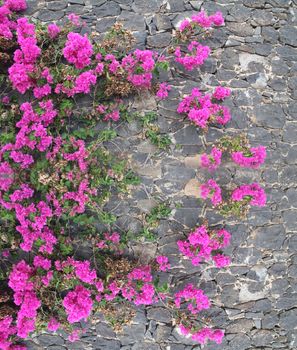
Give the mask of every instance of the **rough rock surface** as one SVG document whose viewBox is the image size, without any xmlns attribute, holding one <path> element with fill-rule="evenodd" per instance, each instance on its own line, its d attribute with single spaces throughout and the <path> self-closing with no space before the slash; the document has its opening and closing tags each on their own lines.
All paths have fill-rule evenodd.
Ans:
<svg viewBox="0 0 297 350">
<path fill-rule="evenodd" d="M 171 92 L 169 101 L 159 104 L 159 122 L 164 132 L 168 132 L 174 142 L 182 147 L 172 147 L 168 155 L 155 155 L 153 147 L 139 140 L 140 126 L 119 124 L 117 141 L 131 157 L 141 171 L 142 185 L 127 202 L 117 203 L 118 224 L 124 229 L 140 229 L 136 214 L 146 210 L 140 203 L 149 202 L 161 191 L 163 198 L 170 198 L 173 205 L 180 202 L 180 208 L 173 211 L 173 216 L 159 227 L 158 250 L 169 256 L 174 267 L 174 275 L 170 277 L 177 286 L 193 280 L 204 288 L 217 306 L 212 309 L 212 319 L 216 326 L 226 329 L 226 336 L 221 346 L 211 344 L 204 346 L 203 350 L 214 350 L 297 349 L 297 184 L 296 180 L 297 108 L 296 78 L 297 64 L 297 0 L 202 0 L 198 1 L 178 0 L 91 0 L 29 1 L 28 14 L 45 21 L 63 21 L 63 17 L 72 11 L 82 15 L 89 27 L 102 31 L 119 17 L 135 32 L 140 43 L 161 49 L 167 44 L 171 30 L 180 20 L 200 9 L 213 12 L 221 10 L 226 18 L 226 26 L 218 31 L 212 41 L 214 53 L 201 72 L 197 71 L 174 80 L 175 85 Z M 247 221 L 231 224 L 227 221 L 228 227 L 233 234 L 232 246 L 229 250 L 233 260 L 232 265 L 226 270 L 209 269 L 201 275 L 200 270 L 191 268 L 183 261 L 179 263 L 175 241 L 182 232 L 186 233 L 197 224 L 202 211 L 202 204 L 193 197 L 185 195 L 184 189 L 195 177 L 199 183 L 208 176 L 197 169 L 184 166 L 185 157 L 193 157 L 202 152 L 204 142 L 211 144 L 222 134 L 222 130 L 212 128 L 206 138 L 175 113 L 178 96 L 197 84 L 205 88 L 222 83 L 233 88 L 233 98 L 229 103 L 233 112 L 233 120 L 228 126 L 228 133 L 243 129 L 248 133 L 253 145 L 262 144 L 268 147 L 268 158 L 265 166 L 259 171 L 243 171 L 235 167 L 232 172 L 237 183 L 256 180 L 265 183 L 269 203 L 264 209 L 251 211 Z M 203 348 L 179 335 L 171 326 L 167 312 L 160 304 L 151 308 L 138 310 L 134 324 L 126 328 L 123 334 L 116 334 L 104 324 L 92 326 L 79 342 L 72 344 L 58 335 L 41 335 L 28 342 L 28 349 L 63 350 L 67 349 L 142 350 L 191 350 Z M 231 172 L 224 169 L 216 174 L 218 182 L 228 184 L 231 178 Z M 212 224 L 225 221 L 207 208 L 205 215 Z M 153 103 L 144 107 L 149 110 L 157 106 Z"/>
</svg>

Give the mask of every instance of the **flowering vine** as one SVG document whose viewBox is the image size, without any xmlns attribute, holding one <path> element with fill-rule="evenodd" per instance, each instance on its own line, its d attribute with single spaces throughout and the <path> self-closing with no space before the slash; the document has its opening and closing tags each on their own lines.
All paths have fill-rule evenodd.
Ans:
<svg viewBox="0 0 297 350">
<path fill-rule="evenodd" d="M 0 240 L 1 256 L 9 267 L 0 277 L 5 285 L 4 306 L 0 305 L 0 350 L 22 350 L 26 348 L 18 343 L 35 331 L 68 331 L 70 341 L 76 341 L 84 330 L 79 328 L 78 322 L 89 319 L 97 310 L 107 314 L 114 311 L 116 303 L 126 306 L 151 305 L 160 301 L 178 315 L 175 320 L 183 334 L 202 344 L 209 340 L 221 343 L 224 334 L 223 330 L 214 329 L 200 320 L 198 314 L 212 305 L 203 291 L 190 284 L 173 294 L 167 284 L 161 285 L 155 276 L 171 269 L 170 259 L 160 254 L 150 264 L 141 265 L 123 255 L 123 237 L 117 232 L 97 233 L 94 216 L 109 224 L 113 223 L 114 217 L 104 212 L 103 207 L 113 190 L 121 194 L 129 192 L 131 185 L 139 184 L 139 180 L 129 168 L 126 159 L 114 157 L 104 146 L 104 141 L 110 141 L 115 136 L 113 130 L 107 128 L 96 138 L 93 131 L 96 121 L 116 122 L 122 118 L 124 98 L 134 93 L 151 92 L 160 100 L 166 99 L 171 89 L 169 83 L 158 81 L 159 71 L 169 69 L 169 58 L 150 50 L 132 49 L 134 37 L 119 24 L 115 25 L 101 44 L 94 42 L 90 36 L 76 33 L 75 28 L 85 25 L 77 15 L 68 15 L 68 22 L 63 28 L 53 23 L 47 26 L 32 24 L 27 18 L 18 16 L 14 12 L 26 10 L 26 0 L 5 0 L 0 9 L 0 34 L 1 50 L 9 93 L 0 93 L 0 110 L 7 119 L 9 130 L 0 140 L 0 209 L 11 237 Z M 203 10 L 189 19 L 184 20 L 176 34 L 177 43 L 171 52 L 179 65 L 190 71 L 201 66 L 211 53 L 210 48 L 195 40 L 195 32 L 223 25 L 225 20 L 220 12 L 209 16 Z M 204 94 L 196 87 L 180 103 L 177 110 L 205 132 L 211 124 L 225 125 L 232 118 L 228 107 L 221 104 L 231 93 L 227 87 L 218 86 L 213 92 Z M 230 243 L 230 233 L 223 229 L 213 231 L 204 225 L 189 234 L 186 240 L 177 242 L 180 252 L 196 266 L 204 260 L 211 261 L 219 268 L 227 266 L 231 260 L 220 251 Z M 257 184 L 243 185 L 233 191 L 227 204 L 223 201 L 221 188 L 213 179 L 201 186 L 201 198 L 210 197 L 213 205 L 225 212 L 234 212 L 250 205 L 264 206 L 266 199 L 264 190 Z M 209 154 L 202 154 L 200 165 L 214 171 L 221 163 L 222 152 L 228 151 L 237 165 L 257 168 L 264 161 L 266 154 L 262 146 L 252 148 L 245 142 L 224 138 Z M 72 234 L 75 227 L 79 228 L 93 246 L 93 260 L 78 260 L 74 253 L 75 239 Z M 93 101 L 91 112 L 77 115 L 74 105 L 74 95 L 92 95 Z M 32 259 L 27 255 L 21 260 L 12 262 L 10 254 L 20 249 L 32 253 Z M 73 131 L 73 124 L 77 121 L 84 126 Z M 15 102 L 21 94 L 25 101 L 19 105 Z M 128 323 L 134 312 L 130 311 L 125 319 Z M 13 300 L 13 307 L 5 305 Z M 187 40 L 189 45 L 182 46 Z"/>
</svg>

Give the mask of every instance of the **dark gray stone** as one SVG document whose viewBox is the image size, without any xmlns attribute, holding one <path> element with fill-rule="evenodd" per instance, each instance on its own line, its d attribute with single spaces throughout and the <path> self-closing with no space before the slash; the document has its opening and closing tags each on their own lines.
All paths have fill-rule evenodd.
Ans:
<svg viewBox="0 0 297 350">
<path fill-rule="evenodd" d="M 96 24 L 96 31 L 99 33 L 104 33 L 108 31 L 115 23 L 116 22 L 116 18 L 101 18 L 103 19 L 99 19 Z"/>
<path fill-rule="evenodd" d="M 115 333 L 111 327 L 105 323 L 101 322 L 99 322 L 96 326 L 96 333 L 99 337 L 100 336 L 107 338 L 116 338 L 116 334 Z"/>
<path fill-rule="evenodd" d="M 66 8 L 68 4 L 67 5 L 67 1 L 61 0 L 63 1 L 52 1 L 48 3 L 47 2 L 47 7 L 49 10 L 58 11 L 59 11 Z"/>
<path fill-rule="evenodd" d="M 61 337 L 57 335 L 55 335 L 49 334 L 39 335 L 38 339 L 40 343 L 46 346 L 53 345 L 63 345 L 65 342 L 65 340 Z"/>
<path fill-rule="evenodd" d="M 286 82 L 283 78 L 279 77 L 276 77 L 268 82 L 268 86 L 270 86 L 273 90 L 278 91 L 285 91 L 287 86 L 286 87 Z"/>
<path fill-rule="evenodd" d="M 160 346 L 158 344 L 154 343 L 150 343 L 146 342 L 148 343 L 140 342 L 142 343 L 137 343 L 132 346 L 131 350 L 161 350 Z"/>
<path fill-rule="evenodd" d="M 255 21 L 255 22 L 261 26 L 266 26 L 273 25 L 274 21 L 274 17 L 272 13 L 266 10 L 255 10 L 252 15 L 252 17 Z"/>
<path fill-rule="evenodd" d="M 277 75 L 283 76 L 288 73 L 289 69 L 288 65 L 282 60 L 278 60 L 280 59 L 276 60 L 273 60 L 272 63 L 272 72 Z"/>
<path fill-rule="evenodd" d="M 234 21 L 242 23 L 249 19 L 251 15 L 251 9 L 244 6 L 240 4 L 235 5 L 237 6 L 232 6 L 232 8 L 230 10 L 230 14 L 233 18 Z"/>
<path fill-rule="evenodd" d="M 169 17 L 165 15 L 157 14 L 154 18 L 154 22 L 156 25 L 157 30 L 161 31 L 162 30 L 166 30 L 171 29 L 171 21 Z"/>
<path fill-rule="evenodd" d="M 109 1 L 109 2 L 104 4 L 99 7 L 95 7 L 93 11 L 96 16 L 100 18 L 100 17 L 117 16 L 119 15 L 121 11 L 120 7 L 117 3 L 113 1 Z"/>
<path fill-rule="evenodd" d="M 234 34 L 238 36 L 246 37 L 247 36 L 252 36 L 254 33 L 254 28 L 250 25 L 246 23 L 242 23 L 230 22 L 228 23 L 227 24 L 227 28 Z"/>
<path fill-rule="evenodd" d="M 255 232 L 255 237 L 254 242 L 260 250 L 261 249 L 280 249 L 285 239 L 285 231 L 283 226 L 281 225 L 271 225 L 273 226 L 268 226 L 256 229 Z"/>
<path fill-rule="evenodd" d="M 101 338 L 97 339 L 94 345 L 94 349 L 97 350 L 120 350 L 121 347 L 121 343 L 119 341 L 115 340 L 109 340 Z"/>
<path fill-rule="evenodd" d="M 251 339 L 246 335 L 242 334 L 240 335 L 236 335 L 229 343 L 230 349 L 235 350 L 245 350 L 251 347 Z"/>
<path fill-rule="evenodd" d="M 168 3 L 167 8 L 169 12 L 181 12 L 185 10 L 184 1 L 182 0 L 168 0 L 167 3 Z"/>
<path fill-rule="evenodd" d="M 261 34 L 265 41 L 266 41 L 272 44 L 276 44 L 278 42 L 279 34 L 277 30 L 272 27 L 264 27 L 262 28 L 262 32 Z"/>
<path fill-rule="evenodd" d="M 127 327 L 125 327 L 124 331 L 121 335 L 120 333 L 118 337 L 120 340 L 121 344 L 126 345 L 135 343 L 136 341 L 138 342 L 143 340 L 146 329 L 146 327 L 144 323 L 143 322 L 140 324 L 134 324 L 130 325 Z"/>
<path fill-rule="evenodd" d="M 94 6 L 100 6 L 106 3 L 107 0 L 90 0 L 90 4 Z"/>
<path fill-rule="evenodd" d="M 270 105 L 259 105 L 255 106 L 254 111 L 254 113 L 256 117 L 257 123 L 262 126 L 270 128 L 282 128 L 285 122 L 285 116 L 283 111 L 280 105 L 272 104 L 268 104 Z"/>
<path fill-rule="evenodd" d="M 142 15 L 129 12 L 125 11 L 122 11 L 121 15 L 118 17 L 118 21 L 124 22 L 123 23 L 125 28 L 126 28 L 132 31 L 144 31 L 146 27 L 145 24 L 145 19 Z"/>
<path fill-rule="evenodd" d="M 69 3 L 72 4 L 85 5 L 85 0 L 69 0 Z"/>
<path fill-rule="evenodd" d="M 265 4 L 265 0 L 256 0 L 258 1 L 250 0 L 243 0 L 243 4 L 248 7 L 257 8 L 264 8 Z"/>
<path fill-rule="evenodd" d="M 278 55 L 284 59 L 284 60 L 293 61 L 297 61 L 296 49 L 295 49 L 292 47 L 285 45 L 284 46 L 278 47 L 275 49 Z"/>
<path fill-rule="evenodd" d="M 171 322 L 171 315 L 169 311 L 163 308 L 159 307 L 155 308 L 152 308 L 147 311 L 147 317 L 150 319 L 152 319 L 158 322 L 162 322 L 167 323 Z"/>
<path fill-rule="evenodd" d="M 158 12 L 159 9 L 163 3 L 163 1 L 161 0 L 153 0 L 147 1 L 139 0 L 135 0 L 132 6 L 132 9 L 136 12 L 142 14 L 150 13 L 154 13 Z"/>
<path fill-rule="evenodd" d="M 38 12 L 37 15 L 33 15 L 35 16 L 40 20 L 44 22 L 47 22 L 56 21 L 60 19 L 64 16 L 64 12 L 62 11 L 52 11 L 44 9 Z"/>
<path fill-rule="evenodd" d="M 168 46 L 171 41 L 172 36 L 171 35 L 170 33 L 161 33 L 151 36 L 150 35 L 147 39 L 148 46 L 158 48 L 162 48 Z"/>
<path fill-rule="evenodd" d="M 285 26 L 281 27 L 279 32 L 280 34 L 280 41 L 285 44 L 292 46 L 297 47 L 297 28 L 292 26 Z"/>
<path fill-rule="evenodd" d="M 297 324 L 297 309 L 295 308 L 288 311 L 281 313 L 280 318 L 280 325 L 283 329 L 288 330 L 292 330 L 296 328 Z"/>
<path fill-rule="evenodd" d="M 268 346 L 272 344 L 273 339 L 273 335 L 270 331 L 266 330 L 258 330 L 253 336 L 252 342 L 255 346 L 259 347 L 260 346 Z"/>
<path fill-rule="evenodd" d="M 69 5 L 65 10 L 67 14 L 74 13 L 78 15 L 81 15 L 85 13 L 86 11 L 86 10 L 85 6 L 79 5 Z"/>
</svg>

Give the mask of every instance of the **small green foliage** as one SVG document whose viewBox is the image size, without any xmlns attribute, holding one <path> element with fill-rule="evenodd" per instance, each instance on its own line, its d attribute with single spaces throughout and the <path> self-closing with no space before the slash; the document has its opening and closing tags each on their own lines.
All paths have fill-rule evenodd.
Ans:
<svg viewBox="0 0 297 350">
<path fill-rule="evenodd" d="M 225 203 L 219 208 L 220 210 L 220 214 L 223 216 L 228 217 L 233 216 L 238 217 L 244 219 L 246 216 L 247 215 L 248 203 L 250 200 L 252 198 L 247 196 L 246 200 L 242 201 L 231 201 L 227 203 Z"/>
<path fill-rule="evenodd" d="M 140 117 L 140 121 L 145 130 L 144 131 L 145 136 L 150 140 L 152 144 L 158 147 L 159 149 L 164 150 L 168 149 L 168 148 L 172 143 L 172 142 L 169 136 L 160 134 L 160 132 L 159 127 L 153 122 L 157 121 L 157 113 L 153 111 L 146 113 L 142 116 Z"/>
<path fill-rule="evenodd" d="M 173 143 L 168 135 L 160 135 L 159 132 L 152 130 L 148 130 L 146 133 L 146 135 L 150 140 L 152 144 L 163 150 L 168 149 L 168 147 Z"/>
<path fill-rule="evenodd" d="M 161 219 L 163 219 L 168 218 L 171 213 L 171 209 L 169 208 L 167 203 L 161 203 L 159 204 L 151 210 L 151 213 L 146 216 L 146 221 L 149 225 L 154 227 L 158 226 L 160 218 Z"/>
<path fill-rule="evenodd" d="M 156 238 L 156 234 L 154 231 L 159 225 L 160 220 L 163 219 L 168 218 L 170 215 L 172 210 L 168 207 L 168 203 L 161 203 L 159 204 L 153 208 L 149 214 L 145 215 L 144 222 L 144 226 L 142 230 L 139 234 L 138 238 L 139 240 L 142 236 L 145 240 L 151 241 L 155 241 L 157 237 Z"/>
</svg>

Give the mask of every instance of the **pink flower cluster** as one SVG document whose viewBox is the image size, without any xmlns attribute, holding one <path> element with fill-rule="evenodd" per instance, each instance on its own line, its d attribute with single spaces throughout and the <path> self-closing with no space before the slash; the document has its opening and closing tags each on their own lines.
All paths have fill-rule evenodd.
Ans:
<svg viewBox="0 0 297 350">
<path fill-rule="evenodd" d="M 202 65 L 208 57 L 210 53 L 210 49 L 208 46 L 204 46 L 199 43 L 195 41 L 193 41 L 188 45 L 187 50 L 188 48 L 189 53 L 183 56 L 182 57 L 181 48 L 177 47 L 175 51 L 175 60 L 183 66 L 184 66 L 186 70 L 191 71 L 195 68 L 196 68 Z"/>
<path fill-rule="evenodd" d="M 219 86 L 215 88 L 215 90 L 212 95 L 213 98 L 219 100 L 223 100 L 227 98 L 231 95 L 231 90 L 229 88 L 221 87 L 223 86 Z"/>
<path fill-rule="evenodd" d="M 250 205 L 262 207 L 266 204 L 266 195 L 264 190 L 259 184 L 255 183 L 248 185 L 243 185 L 234 190 L 231 196 L 231 200 L 238 202 L 244 201 L 248 201 Z"/>
<path fill-rule="evenodd" d="M 4 5 L 0 6 L 0 36 L 4 37 L 4 38 L 9 40 L 13 38 L 13 33 L 12 31 L 16 29 L 16 24 L 13 19 L 13 13 L 11 12 L 16 12 L 25 10 L 27 8 L 26 1 L 24 0 L 5 0 Z"/>
<path fill-rule="evenodd" d="M 133 269 L 128 275 L 128 281 L 122 288 L 122 293 L 123 297 L 130 301 L 133 301 L 135 305 L 150 305 L 158 301 L 158 299 L 155 294 L 155 288 L 153 284 L 153 277 L 151 273 L 151 267 L 147 265 L 148 266 L 138 267 Z"/>
<path fill-rule="evenodd" d="M 159 270 L 162 271 L 166 271 L 171 268 L 170 267 L 170 266 L 168 257 L 164 256 L 157 256 L 156 258 L 156 262 L 157 262 L 159 266 Z"/>
<path fill-rule="evenodd" d="M 215 26 L 220 26 L 224 25 L 224 20 L 223 16 L 221 12 L 217 12 L 213 15 L 209 16 L 208 17 L 205 11 L 202 11 L 192 16 L 191 19 L 187 19 L 183 20 L 179 26 L 179 29 L 182 33 L 186 30 L 191 30 L 197 26 L 204 28 L 209 28 L 214 25 Z"/>
<path fill-rule="evenodd" d="M 30 279 L 33 273 L 32 268 L 23 260 L 15 265 L 9 277 L 9 286 L 14 292 L 14 303 L 20 307 L 18 312 L 17 319 L 16 328 L 17 336 L 21 338 L 25 338 L 35 329 L 35 325 L 37 313 L 38 308 L 42 305 L 39 299 L 38 299 L 34 290 L 34 284 Z"/>
<path fill-rule="evenodd" d="M 157 98 L 161 100 L 166 99 L 168 97 L 168 93 L 171 89 L 171 86 L 166 83 L 161 83 L 159 86 L 159 88 L 156 94 Z"/>
<path fill-rule="evenodd" d="M 17 330 L 15 326 L 13 326 L 13 318 L 10 316 L 5 316 L 4 318 L 0 320 L 0 349 L 5 350 L 26 350 L 26 346 L 17 345 L 13 345 L 11 339 L 10 341 L 10 337 L 15 335 Z"/>
<path fill-rule="evenodd" d="M 266 148 L 263 146 L 257 146 L 259 147 L 254 147 L 250 148 L 248 152 L 242 152 L 240 151 L 232 152 L 231 155 L 233 161 L 241 166 L 241 167 L 258 168 L 263 164 L 266 158 Z"/>
<path fill-rule="evenodd" d="M 99 249 L 105 249 L 114 250 L 118 250 L 118 248 L 120 241 L 120 235 L 118 232 L 114 232 L 112 233 L 104 233 L 104 239 L 99 241 L 96 245 Z"/>
<path fill-rule="evenodd" d="M 224 331 L 217 329 L 214 330 L 210 328 L 206 327 L 203 328 L 197 331 L 198 330 L 192 330 L 192 328 L 188 328 L 182 324 L 179 327 L 181 333 L 186 336 L 191 336 L 192 340 L 196 341 L 201 344 L 204 344 L 209 340 L 213 341 L 218 344 L 221 344 L 224 336 Z"/>
<path fill-rule="evenodd" d="M 81 69 L 87 66 L 91 63 L 91 57 L 93 54 L 93 48 L 87 36 L 88 35 L 82 36 L 80 34 L 72 32 L 68 34 L 66 43 L 63 52 L 64 56 L 68 62 L 74 64 L 77 69 Z"/>
<path fill-rule="evenodd" d="M 66 261 L 61 262 L 58 260 L 55 261 L 55 267 L 57 271 L 61 271 L 68 267 L 73 268 L 73 272 L 71 273 L 69 272 L 67 277 L 68 279 L 72 278 L 76 278 L 80 280 L 82 282 L 90 284 L 94 284 L 97 277 L 96 270 L 92 269 L 91 269 L 89 261 L 81 261 L 75 260 L 72 258 L 68 257 Z"/>
<path fill-rule="evenodd" d="M 180 292 L 175 293 L 175 297 L 174 301 L 177 308 L 181 307 L 182 302 L 186 302 L 187 308 L 190 312 L 190 313 L 195 315 L 201 311 L 210 307 L 210 303 L 208 298 L 201 289 L 194 288 L 193 284 L 188 284 L 184 289 L 179 291 Z"/>
<path fill-rule="evenodd" d="M 122 63 L 122 68 L 128 73 L 127 80 L 130 81 L 136 88 L 150 88 L 151 86 L 153 75 L 153 71 L 155 67 L 155 60 L 158 56 L 153 52 L 149 50 L 141 50 L 137 49 L 132 53 L 123 58 Z"/>
<path fill-rule="evenodd" d="M 22 11 L 26 10 L 27 7 L 26 0 L 5 0 L 5 5 L 12 11 Z"/>
<path fill-rule="evenodd" d="M 57 37 L 61 30 L 60 27 L 53 23 L 51 24 L 49 24 L 47 28 L 48 32 L 50 38 L 53 39 Z"/>
<path fill-rule="evenodd" d="M 63 305 L 65 308 L 67 314 L 67 318 L 70 323 L 74 323 L 83 320 L 87 320 L 91 313 L 93 306 L 93 302 L 91 298 L 91 292 L 87 289 L 81 285 L 77 285 L 74 290 L 69 292 L 66 296 L 63 301 Z"/>
<path fill-rule="evenodd" d="M 41 49 L 37 45 L 37 41 L 35 31 L 35 26 L 28 22 L 27 18 L 21 18 L 17 20 L 16 33 L 17 31 L 17 40 L 20 48 L 14 52 L 14 64 L 10 67 L 8 71 L 10 80 L 14 88 L 23 94 L 32 87 L 34 86 L 34 82 L 30 76 L 34 71 L 36 62 L 41 53 Z"/>
<path fill-rule="evenodd" d="M 117 106 L 111 106 L 113 105 L 108 106 L 101 104 L 98 107 L 97 105 L 96 111 L 102 116 L 104 121 L 106 121 L 111 120 L 116 122 L 117 121 L 120 119 L 120 112 Z"/>
<path fill-rule="evenodd" d="M 201 198 L 205 199 L 209 197 L 211 201 L 214 206 L 217 206 L 222 203 L 222 198 L 221 189 L 215 180 L 211 179 L 207 181 L 207 183 L 202 184 L 200 188 L 201 190 Z"/>
<path fill-rule="evenodd" d="M 179 250 L 185 257 L 189 258 L 194 266 L 198 265 L 204 260 L 210 260 L 214 261 L 215 265 L 220 268 L 226 266 L 230 264 L 230 258 L 218 253 L 219 250 L 229 245 L 231 237 L 230 233 L 223 229 L 215 231 L 209 231 L 205 225 L 198 227 L 195 231 L 190 233 L 187 240 L 183 241 L 179 240 L 177 243 Z"/>
<path fill-rule="evenodd" d="M 210 94 L 202 95 L 198 88 L 194 88 L 191 93 L 191 95 L 185 96 L 178 106 L 177 111 L 179 113 L 183 113 L 187 114 L 188 118 L 198 126 L 204 129 L 206 129 L 210 123 L 217 123 L 223 125 L 225 125 L 231 118 L 230 112 L 228 106 L 222 106 L 218 104 L 212 102 L 212 97 Z"/>
<path fill-rule="evenodd" d="M 213 171 L 217 169 L 221 163 L 222 153 L 222 151 L 216 147 L 213 147 L 210 153 L 210 155 L 208 155 L 205 153 L 204 152 L 201 156 L 201 166 L 208 169 L 209 171 Z"/>
</svg>

